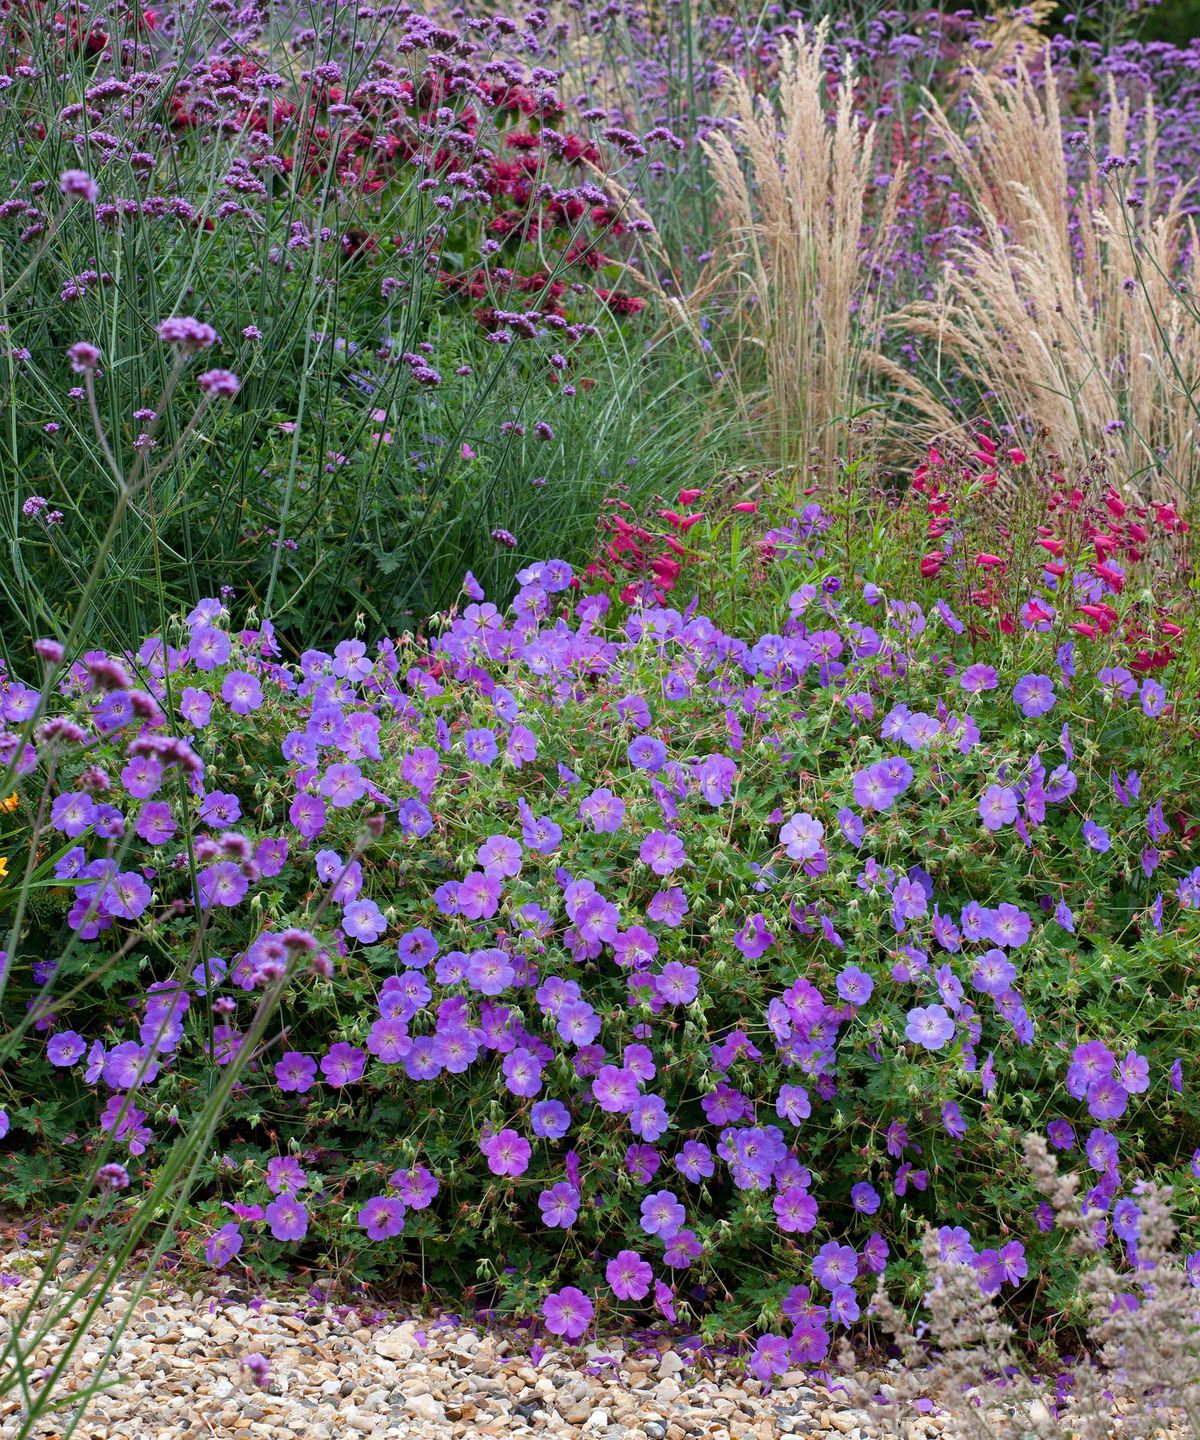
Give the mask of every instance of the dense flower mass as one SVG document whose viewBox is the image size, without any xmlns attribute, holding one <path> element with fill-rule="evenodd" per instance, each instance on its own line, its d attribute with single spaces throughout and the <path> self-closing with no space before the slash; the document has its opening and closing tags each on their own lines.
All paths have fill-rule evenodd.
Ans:
<svg viewBox="0 0 1200 1440">
<path fill-rule="evenodd" d="M 1200 151 L 1200 49 L 1090 41 L 1090 12 L 1046 38 L 1044 7 L 986 15 L 888 10 L 812 28 L 797 10 L 690 5 L 664 0 L 498 11 L 490 5 L 160 6 L 4 3 L 0 42 L 0 354 L 13 438 L 3 454 L 10 581 L 0 588 L 1 1204 L 18 1209 L 79 1198 L 92 1230 L 147 1216 L 178 1136 L 208 1136 L 177 1232 L 192 1262 L 253 1277 L 330 1264 L 366 1283 L 434 1286 L 574 1344 L 621 1320 L 757 1338 L 750 1366 L 760 1381 L 825 1360 L 881 1276 L 917 1295 L 921 1233 L 969 1289 L 1028 1316 L 1071 1318 L 1080 1261 L 1020 1166 L 1021 1135 L 1035 1129 L 1082 1180 L 1083 1222 L 1138 1294 L 1149 1287 L 1145 1176 L 1171 1181 L 1200 1286 L 1200 1125 L 1192 1028 L 1200 912 L 1194 557 L 1183 499 L 1195 474 L 1195 178 Z M 730 136 L 730 183 L 747 173 L 747 122 L 790 88 L 797 40 L 811 48 L 811 83 L 779 121 L 807 116 L 810 137 L 870 136 L 850 203 L 847 169 L 774 218 L 761 207 L 794 158 L 754 173 L 741 223 L 712 163 Z M 946 295 L 988 294 L 1039 256 L 1026 206 L 1061 218 L 1063 253 L 997 329 L 1005 344 L 943 348 Z M 862 213 L 780 327 L 746 328 L 778 287 L 729 243 L 810 241 L 819 213 Z M 855 371 L 815 385 L 779 334 L 823 334 L 813 295 L 838 296 Z M 1026 329 L 1057 368 L 1009 396 L 993 382 Z M 1031 176 L 988 137 L 1015 108 L 1038 138 Z M 765 366 L 804 379 L 798 415 L 760 393 Z M 1069 396 L 1062 434 L 1025 400 Z M 1136 419 L 1169 410 L 1174 449 Z"/>
<path fill-rule="evenodd" d="M 1167 647 L 1140 661 L 1156 618 L 1093 556 L 1078 603 L 1111 608 L 1114 622 L 1091 633 L 1020 624 L 983 652 L 944 596 L 903 597 L 837 568 L 825 547 L 831 516 L 814 503 L 762 544 L 779 611 L 760 633 L 728 631 L 699 609 L 622 603 L 583 586 L 563 561 L 528 566 L 507 612 L 473 592 L 424 642 L 352 639 L 284 661 L 270 626 L 238 629 L 222 599 L 206 599 L 129 655 L 48 656 L 45 694 L 8 676 L 0 704 L 21 807 L 5 813 L 6 852 L 29 842 L 48 884 L 7 976 L 6 1020 L 26 1024 L 6 1145 L 19 1170 L 70 1184 L 80 1135 L 135 1188 L 152 1174 L 174 1119 L 202 1103 L 211 1075 L 236 1059 L 242 1068 L 219 1146 L 190 1212 L 194 1250 L 216 1268 L 356 1250 L 361 1274 L 483 1259 L 500 1305 L 540 1315 L 551 1334 L 579 1340 L 603 1311 L 720 1315 L 726 1290 L 780 1318 L 753 1358 L 761 1377 L 820 1360 L 886 1265 L 909 1272 L 921 1219 L 988 1294 L 1023 1298 L 1059 1242 L 1017 1171 L 1019 1133 L 1033 1123 L 1090 1175 L 1087 1207 L 1104 1242 L 1136 1264 L 1138 1175 L 1188 1166 L 1197 1116 L 1180 1002 L 1200 919 L 1200 871 L 1179 744 L 1197 717 Z M 1062 577 L 1047 567 L 1026 599 L 1047 606 Z M 278 1022 L 252 1040 L 262 997 L 278 995 Z"/>
</svg>

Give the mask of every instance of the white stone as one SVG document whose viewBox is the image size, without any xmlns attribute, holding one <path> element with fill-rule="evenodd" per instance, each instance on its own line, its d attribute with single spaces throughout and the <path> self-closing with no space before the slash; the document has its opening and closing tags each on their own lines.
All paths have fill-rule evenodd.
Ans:
<svg viewBox="0 0 1200 1440">
<path fill-rule="evenodd" d="M 374 1353 L 382 1358 L 398 1361 L 405 1361 L 412 1358 L 416 1348 L 412 1342 L 399 1334 L 392 1333 L 377 1338 L 374 1342 Z"/>
<path fill-rule="evenodd" d="M 443 1405 L 429 1394 L 407 1396 L 405 1403 L 405 1409 L 410 1413 L 425 1421 L 432 1422 L 442 1422 L 446 1419 Z"/>
</svg>

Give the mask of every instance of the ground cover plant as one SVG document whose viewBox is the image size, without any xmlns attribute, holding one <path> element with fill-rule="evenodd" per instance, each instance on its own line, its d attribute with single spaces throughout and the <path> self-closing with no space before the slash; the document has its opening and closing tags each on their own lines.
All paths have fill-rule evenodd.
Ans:
<svg viewBox="0 0 1200 1440">
<path fill-rule="evenodd" d="M 1030 1344 L 1073 1346 L 1105 1297 L 1136 1318 L 1100 1326 L 1108 1362 L 1200 1276 L 1200 1127 L 1191 1032 L 1200 887 L 1197 847 L 1194 478 L 1197 402 L 1195 46 L 1141 45 L 1109 9 L 1054 26 L 1047 5 L 1010 13 L 739 14 L 682 3 L 501 13 L 364 6 L 44 10 L 14 3 L 0 14 L 3 569 L 0 573 L 0 1201 L 47 1207 L 107 1256 L 100 1289 L 141 1237 L 256 1285 L 318 1264 L 360 1288 L 461 1297 L 572 1343 L 630 1322 L 743 1341 L 759 1381 L 823 1360 L 865 1325 L 876 1281 L 906 1310 L 1002 1337 L 994 1305 Z M 39 1335 L 13 1336 L 0 1380 L 39 1410 L 27 1372 Z M 1175 1301 L 1174 1355 L 1196 1358 L 1187 1305 Z M 1079 1195 L 1051 1177 L 1039 1142 L 1057 1154 Z"/>
<path fill-rule="evenodd" d="M 464 605 L 426 643 L 346 641 L 282 665 L 268 628 L 239 628 L 213 598 L 123 658 L 90 653 L 68 667 L 49 642 L 47 698 L 12 680 L 3 698 L 19 787 L 7 823 L 48 887 L 25 921 L 22 965 L 6 978 L 23 1038 L 7 1070 L 15 1195 L 95 1181 L 99 1162 L 135 1193 L 162 1143 L 236 1056 L 244 1066 L 188 1212 L 188 1244 L 214 1267 L 249 1265 L 263 1273 L 334 1251 L 359 1279 L 485 1287 L 499 1310 L 539 1311 L 551 1332 L 579 1339 L 599 1318 L 651 1307 L 715 1333 L 770 1328 L 754 1359 L 761 1374 L 822 1358 L 832 1331 L 858 1320 L 865 1278 L 885 1268 L 919 1291 L 915 1227 L 936 1220 L 945 1251 L 1029 1311 L 1070 1313 L 1076 1272 L 1019 1164 L 1020 1136 L 1033 1125 L 1089 1172 L 1088 1206 L 1107 1246 L 1137 1256 L 1136 1178 L 1147 1170 L 1179 1178 L 1185 1215 L 1198 1141 L 1186 1042 L 1197 899 L 1188 780 L 1194 697 L 1166 591 L 1187 533 L 1169 507 L 1135 516 L 1107 489 L 1050 496 L 1046 567 L 996 641 L 986 581 L 1004 557 L 961 552 L 962 615 L 913 566 L 911 600 L 834 561 L 835 517 L 814 502 L 764 539 L 762 585 L 777 605 L 773 629 L 728 634 L 696 608 L 627 605 L 579 585 L 563 561 L 531 567 L 509 612 L 494 607 L 469 577 Z M 280 996 L 269 1039 L 247 1030 L 266 989 Z M 931 467 L 918 479 L 935 519 L 950 510 Z"/>
</svg>

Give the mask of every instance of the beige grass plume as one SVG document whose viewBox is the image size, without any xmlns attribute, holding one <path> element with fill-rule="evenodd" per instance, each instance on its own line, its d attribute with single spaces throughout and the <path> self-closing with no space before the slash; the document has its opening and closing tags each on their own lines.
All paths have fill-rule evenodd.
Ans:
<svg viewBox="0 0 1200 1440">
<path fill-rule="evenodd" d="M 1092 160 L 1084 195 L 1070 202 L 1063 123 L 1047 54 L 1047 82 L 1037 85 L 1022 62 L 1012 83 L 975 76 L 970 92 L 973 120 L 966 136 L 930 96 L 928 111 L 934 136 L 955 165 L 984 233 L 955 247 L 936 300 L 912 304 L 886 322 L 928 340 L 946 375 L 960 370 L 981 390 L 997 418 L 1043 430 L 1062 454 L 1109 454 L 1117 478 L 1132 492 L 1187 499 L 1200 477 L 1200 319 L 1194 298 L 1200 272 L 1195 226 L 1183 213 L 1183 194 L 1164 200 L 1156 180 L 1157 129 L 1153 103 L 1147 105 L 1140 136 L 1131 135 L 1128 102 L 1119 101 L 1110 78 L 1108 131 L 1103 141 L 1093 120 L 1086 137 Z M 906 393 L 923 416 L 928 435 L 956 426 L 935 385 L 924 384 L 878 355 L 874 367 Z M 1103 173 L 1095 161 L 1102 151 L 1125 160 L 1136 137 L 1141 160 Z M 1141 206 L 1127 204 L 1137 174 Z"/>
<path fill-rule="evenodd" d="M 764 448 L 785 464 L 805 464 L 815 450 L 828 465 L 837 451 L 843 425 L 859 404 L 863 336 L 874 336 L 870 280 L 894 227 L 894 206 L 887 202 L 868 239 L 865 215 L 867 193 L 873 182 L 874 127 L 863 127 L 853 105 L 854 67 L 848 59 L 832 87 L 822 56 L 828 31 L 825 20 L 815 30 L 786 45 L 780 57 L 777 102 L 752 94 L 744 78 L 730 73 L 725 97 L 733 129 L 703 142 L 715 176 L 739 302 L 735 318 L 735 367 L 747 412 L 755 416 L 763 430 Z M 832 89 L 833 114 L 827 114 Z"/>
</svg>

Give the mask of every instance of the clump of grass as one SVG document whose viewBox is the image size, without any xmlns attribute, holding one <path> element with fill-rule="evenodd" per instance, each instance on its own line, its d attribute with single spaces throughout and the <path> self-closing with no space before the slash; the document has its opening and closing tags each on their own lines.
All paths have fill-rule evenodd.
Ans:
<svg viewBox="0 0 1200 1440">
<path fill-rule="evenodd" d="M 1040 80 L 1021 62 L 1011 83 L 976 74 L 968 93 L 973 119 L 966 132 L 929 96 L 929 122 L 973 203 L 981 234 L 959 241 L 942 273 L 939 294 L 890 316 L 888 323 L 923 339 L 937 358 L 928 382 L 877 356 L 873 362 L 905 391 L 925 417 L 929 436 L 953 430 L 957 419 L 947 401 L 949 388 L 966 380 L 993 416 L 1023 433 L 1042 432 L 1062 452 L 1109 455 L 1125 488 L 1179 500 L 1192 494 L 1200 467 L 1197 450 L 1200 313 L 1188 297 L 1200 280 L 1196 231 L 1182 192 L 1165 199 L 1157 179 L 1158 133 L 1152 104 L 1137 134 L 1110 78 L 1108 132 L 1102 138 L 1093 116 L 1086 130 L 1066 130 L 1048 53 Z M 1066 153 L 1071 145 L 1086 149 L 1089 158 L 1084 186 L 1073 188 Z"/>
<path fill-rule="evenodd" d="M 868 225 L 868 198 L 874 184 L 875 128 L 862 128 L 854 103 L 855 67 L 847 58 L 834 89 L 832 118 L 827 117 L 829 83 L 823 53 L 829 29 L 825 20 L 815 30 L 782 47 L 776 100 L 754 95 L 744 77 L 730 73 L 727 97 L 733 134 L 715 134 L 703 144 L 712 164 L 723 220 L 731 235 L 725 259 L 732 285 L 732 356 L 743 407 L 755 418 L 767 454 L 785 464 L 804 464 L 815 450 L 828 474 L 836 453 L 844 421 L 861 406 L 864 338 L 873 335 L 879 309 L 870 278 L 883 264 L 895 213 L 890 198 L 873 225 Z M 900 176 L 893 176 L 892 194 L 898 193 Z"/>
</svg>

